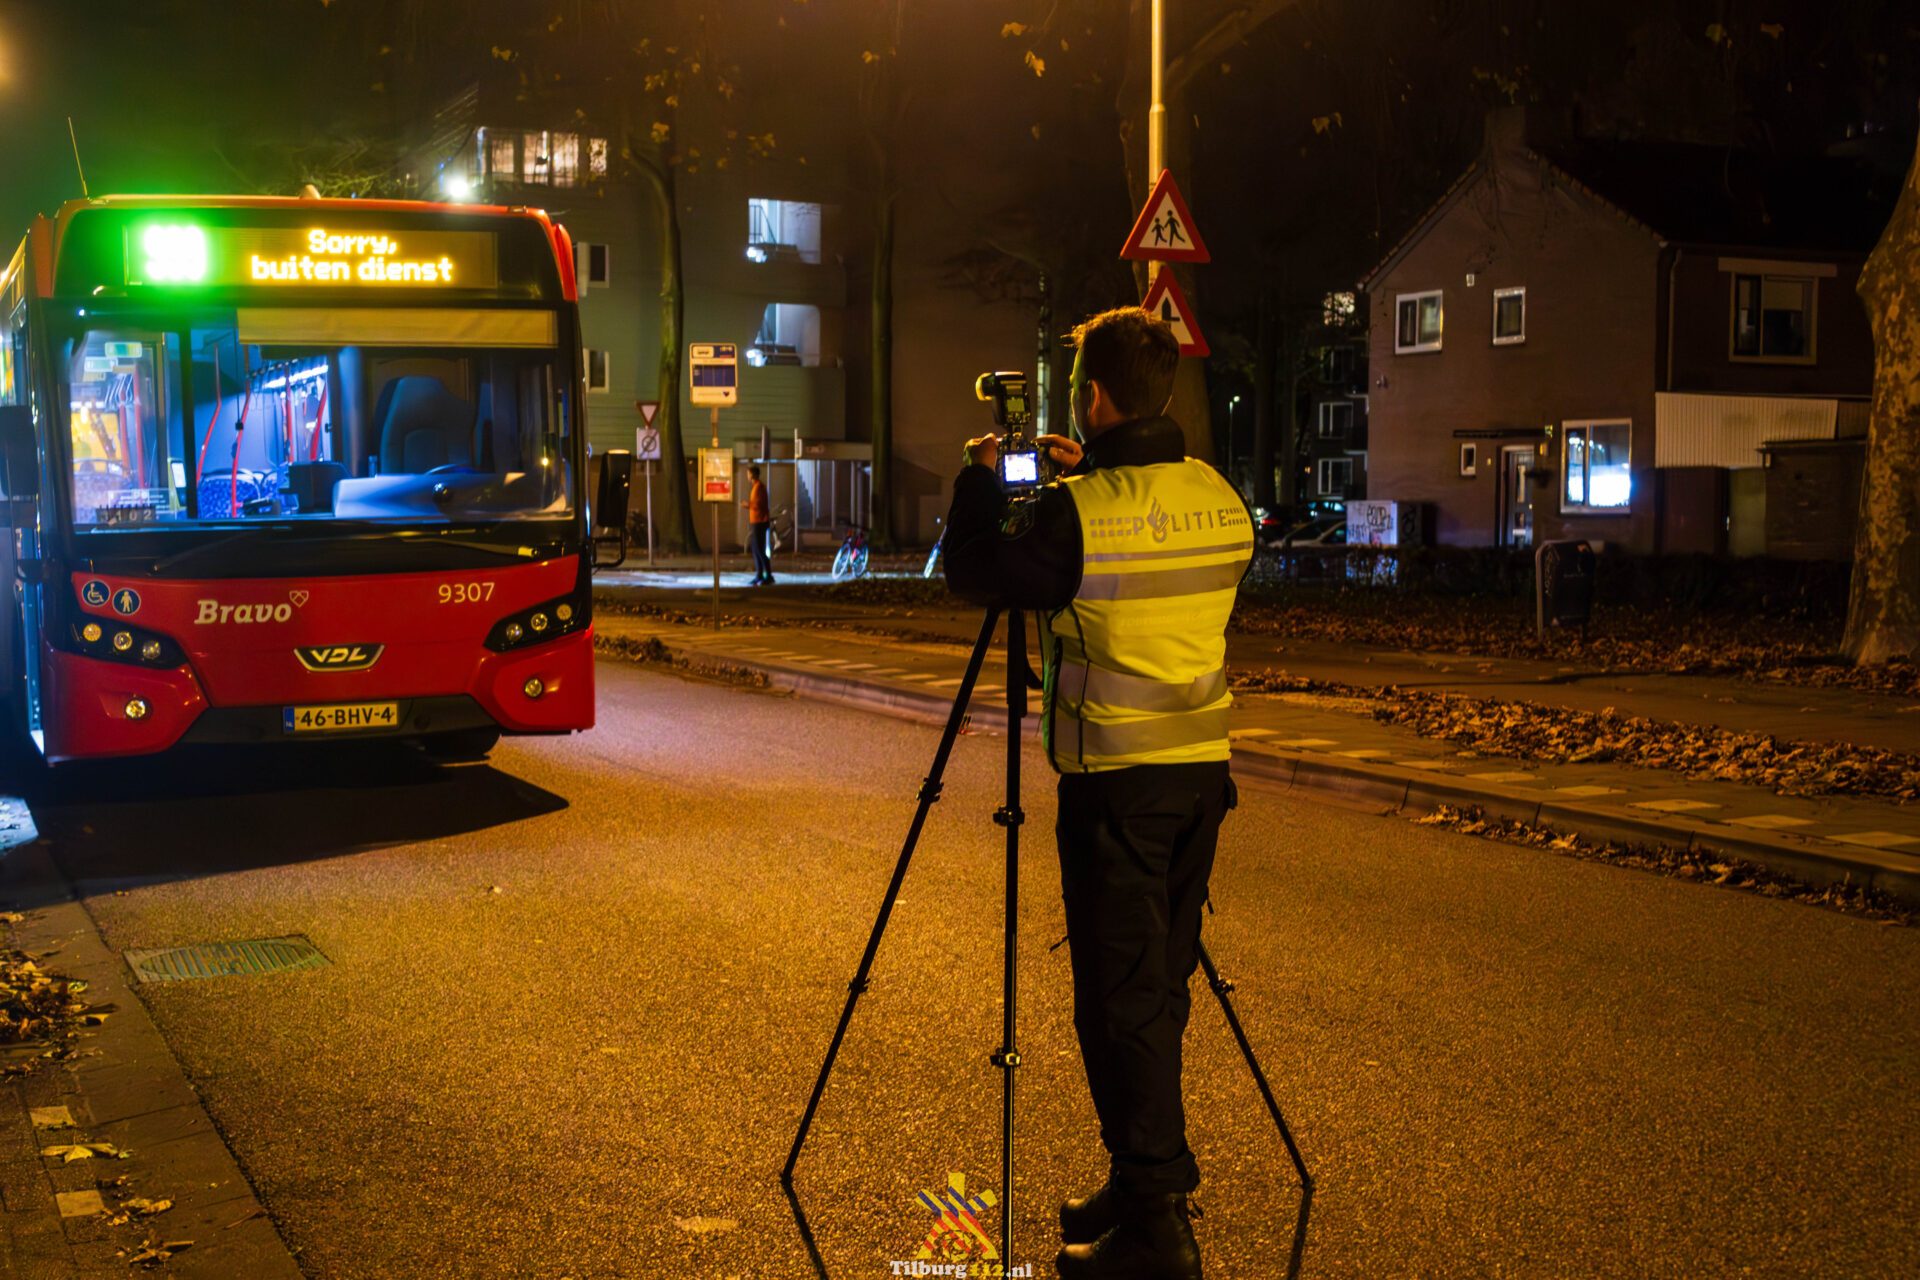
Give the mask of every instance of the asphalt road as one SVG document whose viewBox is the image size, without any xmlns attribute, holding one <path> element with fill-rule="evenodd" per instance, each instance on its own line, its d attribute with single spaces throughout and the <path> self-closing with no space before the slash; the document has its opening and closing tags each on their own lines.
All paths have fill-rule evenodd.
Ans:
<svg viewBox="0 0 1920 1280">
<path fill-rule="evenodd" d="M 324 970 L 144 988 L 152 1012 L 304 1266 L 317 1277 L 805 1277 L 816 1274 L 776 1175 L 877 904 L 937 732 L 866 714 L 603 663 L 600 729 L 578 739 L 509 741 L 488 765 L 438 769 L 397 753 L 212 755 L 83 770 L 35 806 L 39 826 L 115 949 L 303 933 L 333 960 Z M 1920 1273 L 1920 934 L 1807 908 L 1463 837 L 1248 786 L 1225 834 L 1207 940 L 1239 987 L 1240 1008 L 1317 1175 L 1303 1274 L 1360 1277 L 1912 1276 Z M 964 1171 L 973 1190 L 997 1187 L 1000 900 L 999 738 L 963 740 L 800 1172 L 801 1199 L 830 1276 L 864 1280 L 911 1256 L 929 1221 L 914 1195 Z M 1023 884 L 1018 1259 L 1051 1274 L 1054 1202 L 1097 1182 L 1103 1167 L 1071 1038 L 1048 781 L 1032 751 Z M 1299 1191 L 1215 1006 L 1201 995 L 1190 1040 L 1189 1101 L 1210 1277 L 1284 1275 Z"/>
</svg>

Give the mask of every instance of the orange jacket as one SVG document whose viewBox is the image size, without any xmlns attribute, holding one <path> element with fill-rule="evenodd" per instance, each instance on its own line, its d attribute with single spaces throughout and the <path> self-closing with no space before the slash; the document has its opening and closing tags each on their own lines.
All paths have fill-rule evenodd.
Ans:
<svg viewBox="0 0 1920 1280">
<path fill-rule="evenodd" d="M 766 524 L 771 522 L 770 508 L 767 488 L 764 481 L 756 479 L 752 483 L 747 503 L 750 524 Z"/>
</svg>

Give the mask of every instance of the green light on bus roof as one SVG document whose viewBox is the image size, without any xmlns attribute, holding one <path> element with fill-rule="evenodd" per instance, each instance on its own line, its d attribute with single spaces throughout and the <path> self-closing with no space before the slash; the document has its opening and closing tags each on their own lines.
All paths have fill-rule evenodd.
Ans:
<svg viewBox="0 0 1920 1280">
<path fill-rule="evenodd" d="M 199 283 L 205 279 L 208 267 L 208 249 L 205 233 L 200 227 L 191 225 L 154 224 L 146 227 L 141 235 L 141 245 L 144 256 L 144 282 L 151 284 L 176 283 Z"/>
</svg>

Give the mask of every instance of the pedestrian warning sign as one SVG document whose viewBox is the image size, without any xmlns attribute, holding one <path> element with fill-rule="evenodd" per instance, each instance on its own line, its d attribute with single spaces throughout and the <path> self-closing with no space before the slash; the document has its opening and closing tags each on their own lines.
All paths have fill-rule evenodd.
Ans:
<svg viewBox="0 0 1920 1280">
<path fill-rule="evenodd" d="M 1124 259 L 1187 263 L 1209 263 L 1210 255 L 1170 171 L 1162 170 L 1130 233 L 1120 256 Z"/>
<path fill-rule="evenodd" d="M 1190 306 L 1172 272 L 1163 270 L 1155 278 L 1142 305 L 1147 310 L 1169 324 L 1180 345 L 1181 356 L 1205 357 L 1210 354 L 1210 348 L 1201 332 Z"/>
</svg>

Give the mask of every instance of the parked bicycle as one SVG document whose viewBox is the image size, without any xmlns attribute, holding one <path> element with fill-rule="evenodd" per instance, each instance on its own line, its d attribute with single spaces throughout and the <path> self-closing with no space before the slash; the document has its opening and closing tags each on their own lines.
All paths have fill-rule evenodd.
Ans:
<svg viewBox="0 0 1920 1280">
<path fill-rule="evenodd" d="M 869 563 L 868 531 L 864 525 L 848 523 L 849 532 L 834 558 L 831 574 L 833 581 L 842 581 L 865 576 Z"/>
</svg>

